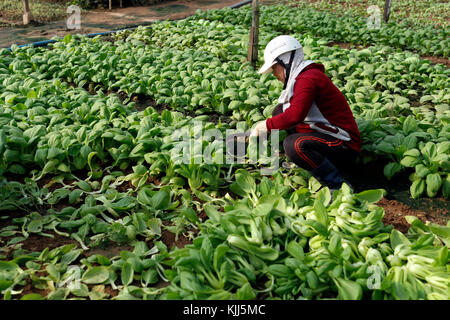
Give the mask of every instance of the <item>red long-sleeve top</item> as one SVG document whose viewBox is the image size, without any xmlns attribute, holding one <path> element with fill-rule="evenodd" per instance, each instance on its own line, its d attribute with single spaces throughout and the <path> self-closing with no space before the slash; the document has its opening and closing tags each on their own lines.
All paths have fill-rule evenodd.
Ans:
<svg viewBox="0 0 450 320">
<path fill-rule="evenodd" d="M 308 66 L 296 77 L 296 81 L 294 87 L 294 93 L 290 101 L 290 107 L 280 114 L 266 120 L 266 124 L 268 131 L 275 129 L 283 130 L 295 126 L 297 132 L 316 132 L 307 124 L 302 122 L 305 118 L 310 110 L 313 101 L 315 101 L 319 110 L 329 123 L 342 129 L 348 132 L 351 138 L 351 141 L 343 141 L 347 146 L 355 151 L 360 152 L 361 146 L 361 140 L 359 131 L 351 110 L 344 95 L 332 82 L 324 73 L 325 67 L 321 64 L 313 63 Z"/>
</svg>

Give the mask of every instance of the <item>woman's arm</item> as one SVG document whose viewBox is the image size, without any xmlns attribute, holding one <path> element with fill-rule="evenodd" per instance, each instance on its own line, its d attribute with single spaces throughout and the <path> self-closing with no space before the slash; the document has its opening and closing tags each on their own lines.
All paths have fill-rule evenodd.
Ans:
<svg viewBox="0 0 450 320">
<path fill-rule="evenodd" d="M 292 127 L 305 119 L 317 94 L 317 87 L 314 80 L 309 77 L 303 76 L 297 80 L 294 86 L 294 94 L 290 101 L 290 106 L 287 110 L 276 116 L 274 116 L 266 120 L 266 124 L 268 131 L 275 129 L 283 130 Z"/>
</svg>

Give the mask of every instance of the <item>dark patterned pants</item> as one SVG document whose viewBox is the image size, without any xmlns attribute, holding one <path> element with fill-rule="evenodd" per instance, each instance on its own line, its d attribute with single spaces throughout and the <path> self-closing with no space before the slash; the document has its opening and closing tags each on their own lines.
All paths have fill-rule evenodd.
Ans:
<svg viewBox="0 0 450 320">
<path fill-rule="evenodd" d="M 295 127 L 287 129 L 288 135 L 283 142 L 283 147 L 286 154 L 290 160 L 300 167 L 310 171 L 318 167 L 326 157 L 338 168 L 349 168 L 355 161 L 358 153 L 346 146 L 344 142 L 341 140 L 326 134 L 316 132 L 308 133 L 300 133 L 296 132 Z M 275 116 L 282 113 L 282 104 L 276 106 L 271 116 Z"/>
</svg>

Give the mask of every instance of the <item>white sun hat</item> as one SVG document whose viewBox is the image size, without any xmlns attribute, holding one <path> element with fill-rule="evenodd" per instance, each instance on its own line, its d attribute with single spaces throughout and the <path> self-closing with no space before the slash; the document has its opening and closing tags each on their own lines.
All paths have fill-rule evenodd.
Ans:
<svg viewBox="0 0 450 320">
<path fill-rule="evenodd" d="M 270 70 L 273 65 L 277 63 L 276 58 L 285 53 L 288 52 L 299 49 L 302 49 L 302 47 L 298 40 L 291 36 L 286 35 L 282 35 L 276 37 L 269 42 L 266 47 L 264 53 L 264 64 L 257 73 L 261 74 L 266 73 Z"/>
</svg>

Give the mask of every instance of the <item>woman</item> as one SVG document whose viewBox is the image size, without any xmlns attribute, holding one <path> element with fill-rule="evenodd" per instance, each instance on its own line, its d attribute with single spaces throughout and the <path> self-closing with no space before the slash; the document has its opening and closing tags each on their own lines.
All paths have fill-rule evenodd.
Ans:
<svg viewBox="0 0 450 320">
<path fill-rule="evenodd" d="M 264 131 L 269 132 L 274 129 L 287 130 L 289 134 L 283 142 L 284 151 L 293 163 L 309 171 L 318 181 L 332 189 L 339 189 L 345 180 L 335 165 L 348 165 L 354 162 L 361 148 L 360 134 L 351 110 L 343 94 L 324 73 L 324 66 L 309 60 L 305 61 L 302 46 L 296 39 L 290 36 L 283 35 L 275 38 L 268 43 L 265 49 L 264 56 L 265 63 L 259 71 L 260 74 L 272 71 L 275 77 L 284 84 L 283 91 L 280 96 L 271 118 L 256 124 L 251 133 L 254 137 Z"/>
</svg>

